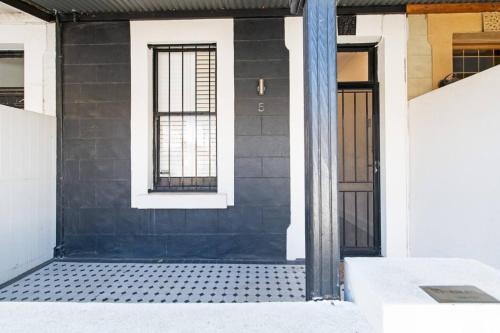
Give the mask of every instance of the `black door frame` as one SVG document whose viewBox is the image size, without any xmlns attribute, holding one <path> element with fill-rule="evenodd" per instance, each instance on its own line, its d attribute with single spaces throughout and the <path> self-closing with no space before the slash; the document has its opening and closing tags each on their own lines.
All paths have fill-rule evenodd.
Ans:
<svg viewBox="0 0 500 333">
<path fill-rule="evenodd" d="M 374 164 L 373 171 L 373 208 L 374 218 L 373 222 L 374 232 L 374 244 L 372 249 L 351 249 L 347 252 L 341 249 L 341 257 L 348 256 L 381 256 L 381 199 L 380 176 L 380 108 L 379 89 L 377 65 L 377 43 L 364 43 L 362 44 L 339 44 L 337 52 L 368 52 L 368 81 L 362 82 L 338 82 L 337 86 L 339 90 L 344 89 L 368 89 L 372 90 L 372 124 L 373 164 Z"/>
</svg>

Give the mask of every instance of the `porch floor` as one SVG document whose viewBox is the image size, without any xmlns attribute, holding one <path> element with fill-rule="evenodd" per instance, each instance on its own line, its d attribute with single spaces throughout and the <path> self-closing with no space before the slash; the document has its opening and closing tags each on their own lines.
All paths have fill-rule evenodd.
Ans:
<svg viewBox="0 0 500 333">
<path fill-rule="evenodd" d="M 0 290 L 0 301 L 77 302 L 148 303 L 234 303 L 257 302 L 282 302 L 305 301 L 305 266 L 292 264 L 239 264 L 185 263 L 93 263 L 71 262 L 53 262 L 13 283 Z"/>
</svg>

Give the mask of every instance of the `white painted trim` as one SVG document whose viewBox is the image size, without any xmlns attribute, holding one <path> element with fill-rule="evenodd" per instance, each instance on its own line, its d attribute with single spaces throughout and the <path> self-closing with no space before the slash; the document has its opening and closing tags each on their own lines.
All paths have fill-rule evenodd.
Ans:
<svg viewBox="0 0 500 333">
<path fill-rule="evenodd" d="M 136 201 L 138 206 L 143 209 L 150 208 L 152 209 L 160 207 L 166 209 L 212 209 L 216 208 L 223 209 L 227 208 L 227 194 L 211 193 L 151 193 L 149 194 L 136 196 Z"/>
<path fill-rule="evenodd" d="M 381 235 L 382 255 L 390 257 L 408 257 L 409 191 L 409 142 L 406 67 L 407 41 L 407 19 L 405 14 L 392 14 L 390 15 L 361 15 L 357 17 L 357 35 L 349 39 L 358 39 L 361 43 L 368 39 L 381 39 L 377 46 L 378 54 L 378 71 L 380 102 L 380 117 L 381 207 Z"/>
<path fill-rule="evenodd" d="M 49 115 L 55 115 L 55 92 L 56 88 L 55 79 L 55 24 L 51 23 L 46 23 L 39 20 L 25 22 L 24 20 L 30 16 L 15 14 L 9 16 L 0 15 L 0 49 L 7 50 L 24 50 L 24 109 L 26 110 Z"/>
<path fill-rule="evenodd" d="M 305 168 L 304 161 L 305 157 L 304 146 L 304 88 L 303 45 L 303 21 L 301 17 L 287 17 L 285 20 L 285 44 L 289 51 L 290 105 L 290 146 L 294 148 L 290 150 L 290 196 L 291 218 L 290 225 L 287 230 L 287 260 L 293 260 L 299 258 L 305 258 Z"/>
<path fill-rule="evenodd" d="M 358 15 L 356 18 L 356 37 L 364 38 L 367 36 L 381 36 L 384 34 L 383 27 L 383 21 L 384 15 Z"/>
<path fill-rule="evenodd" d="M 195 20 L 135 21 L 130 21 L 131 47 L 131 200 L 132 207 L 139 208 L 223 208 L 234 205 L 234 60 L 233 19 L 200 19 Z M 194 43 L 217 43 L 217 179 L 218 193 L 197 194 L 147 193 L 152 186 L 153 163 L 152 154 L 152 53 L 146 45 L 156 43 L 171 44 Z"/>
<path fill-rule="evenodd" d="M 342 35 L 337 37 L 337 43 L 338 45 L 345 44 L 369 44 L 371 43 L 376 44 L 380 42 L 381 38 L 382 37 L 376 36 L 364 36 L 344 35 L 346 36 Z"/>
</svg>

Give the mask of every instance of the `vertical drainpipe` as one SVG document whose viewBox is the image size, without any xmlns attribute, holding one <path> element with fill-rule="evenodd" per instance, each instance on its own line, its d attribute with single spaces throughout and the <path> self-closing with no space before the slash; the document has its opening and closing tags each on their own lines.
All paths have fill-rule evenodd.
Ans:
<svg viewBox="0 0 500 333">
<path fill-rule="evenodd" d="M 62 59 L 63 61 L 62 42 L 62 24 L 60 21 L 60 17 L 57 11 L 55 11 L 56 25 L 56 106 L 57 128 L 57 187 L 56 210 L 56 245 L 54 249 L 54 257 L 59 258 L 64 257 L 64 224 L 63 195 L 63 178 L 64 174 L 63 155 L 63 84 L 62 80 L 63 74 Z"/>
</svg>

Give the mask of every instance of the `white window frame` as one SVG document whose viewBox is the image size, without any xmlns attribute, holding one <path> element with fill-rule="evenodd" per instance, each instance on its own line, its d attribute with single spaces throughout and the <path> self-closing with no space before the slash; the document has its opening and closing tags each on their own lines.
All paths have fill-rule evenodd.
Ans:
<svg viewBox="0 0 500 333">
<path fill-rule="evenodd" d="M 234 205 L 234 60 L 233 19 L 204 19 L 199 20 L 137 21 L 130 21 L 131 47 L 131 207 L 145 209 L 221 209 Z M 148 48 L 148 44 L 196 44 L 199 43 L 217 43 L 217 193 L 189 192 L 158 192 L 148 193 L 153 187 L 153 66 L 152 51 Z"/>
</svg>

